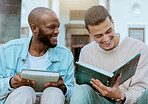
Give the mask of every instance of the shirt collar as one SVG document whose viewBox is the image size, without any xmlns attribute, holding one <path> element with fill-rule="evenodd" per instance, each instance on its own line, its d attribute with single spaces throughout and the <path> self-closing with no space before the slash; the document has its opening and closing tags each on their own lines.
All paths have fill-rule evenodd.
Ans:
<svg viewBox="0 0 148 104">
<path fill-rule="evenodd" d="M 28 37 L 22 47 L 23 47 L 20 57 L 22 57 L 20 58 L 26 60 L 28 51 L 29 50 L 29 46 L 32 38 L 32 35 Z"/>
<path fill-rule="evenodd" d="M 57 49 L 56 51 L 57 46 L 54 48 L 49 48 L 48 51 L 49 55 L 48 53 L 48 58 L 51 62 L 55 62 L 60 61 L 60 60 L 57 55 L 56 53 Z"/>
<path fill-rule="evenodd" d="M 28 37 L 26 41 L 23 45 L 23 49 L 21 55 L 20 54 L 21 58 L 21 59 L 26 60 L 27 59 L 27 55 L 29 48 L 30 43 L 32 38 L 32 35 Z M 56 49 L 58 45 L 54 48 L 49 48 L 48 51 L 48 59 L 52 62 L 60 61 L 60 60 L 56 54 Z"/>
</svg>

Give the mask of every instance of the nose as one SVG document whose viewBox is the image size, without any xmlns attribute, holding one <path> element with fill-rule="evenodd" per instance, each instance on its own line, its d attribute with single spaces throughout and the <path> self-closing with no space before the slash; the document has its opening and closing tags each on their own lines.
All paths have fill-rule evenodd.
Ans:
<svg viewBox="0 0 148 104">
<path fill-rule="evenodd" d="M 103 42 L 105 42 L 109 41 L 109 36 L 105 34 L 103 37 Z"/>
<path fill-rule="evenodd" d="M 59 34 L 59 28 L 57 28 L 59 27 L 55 28 L 54 32 L 55 34 Z"/>
</svg>

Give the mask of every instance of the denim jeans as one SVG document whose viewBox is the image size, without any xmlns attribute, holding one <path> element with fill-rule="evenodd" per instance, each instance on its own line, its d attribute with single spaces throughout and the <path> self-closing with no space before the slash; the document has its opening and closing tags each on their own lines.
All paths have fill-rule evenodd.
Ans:
<svg viewBox="0 0 148 104">
<path fill-rule="evenodd" d="M 141 97 L 138 99 L 137 104 L 148 104 L 148 88 L 147 88 Z"/>
<path fill-rule="evenodd" d="M 114 104 L 108 101 L 108 100 L 101 96 L 96 92 L 89 86 L 84 84 L 84 85 L 77 86 L 73 89 L 70 100 L 70 104 Z"/>
<path fill-rule="evenodd" d="M 101 96 L 89 86 L 84 84 L 84 85 L 77 86 L 73 89 L 70 100 L 70 104 L 115 104 L 115 101 L 114 103 L 112 102 L 111 102 L 105 98 Z M 137 104 L 148 104 L 148 88 L 143 95 L 138 99 Z"/>
</svg>

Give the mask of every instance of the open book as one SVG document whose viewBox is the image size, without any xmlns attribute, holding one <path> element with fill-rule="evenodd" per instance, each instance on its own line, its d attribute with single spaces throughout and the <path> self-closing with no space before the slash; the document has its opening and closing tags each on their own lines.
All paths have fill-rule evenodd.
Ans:
<svg viewBox="0 0 148 104">
<path fill-rule="evenodd" d="M 75 74 L 76 78 L 76 83 L 79 84 L 87 84 L 93 87 L 91 83 L 90 82 L 91 78 L 97 79 L 101 81 L 104 85 L 111 87 L 114 85 L 118 76 L 121 75 L 120 82 L 119 80 L 119 85 L 121 84 L 130 78 L 135 74 L 138 63 L 140 57 L 140 53 L 138 54 L 133 58 L 124 64 L 113 72 L 111 73 L 102 69 L 98 68 L 82 62 L 76 62 L 76 70 Z"/>
<path fill-rule="evenodd" d="M 47 82 L 57 82 L 59 77 L 59 73 L 58 72 L 54 72 L 41 70 L 36 70 L 22 69 L 21 76 L 21 78 L 32 80 L 36 81 L 35 82 L 34 86 L 33 84 L 32 86 L 36 92 L 42 92 L 46 87 L 43 85 Z"/>
</svg>

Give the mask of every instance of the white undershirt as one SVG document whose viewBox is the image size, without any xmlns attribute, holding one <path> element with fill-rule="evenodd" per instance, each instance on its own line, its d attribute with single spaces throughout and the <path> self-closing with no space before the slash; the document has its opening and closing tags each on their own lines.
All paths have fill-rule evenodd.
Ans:
<svg viewBox="0 0 148 104">
<path fill-rule="evenodd" d="M 28 69 L 32 69 L 33 71 L 33 69 L 36 70 L 46 70 L 48 66 L 49 62 L 48 64 L 48 50 L 44 55 L 39 57 L 31 56 L 29 52 L 28 52 L 27 56 L 28 68 Z M 36 92 L 37 97 L 38 96 L 41 96 L 42 92 Z"/>
<path fill-rule="evenodd" d="M 44 55 L 39 57 L 31 56 L 29 52 L 28 52 L 27 56 L 28 68 L 29 69 L 42 70 L 46 70 L 48 66 L 48 50 Z"/>
</svg>

